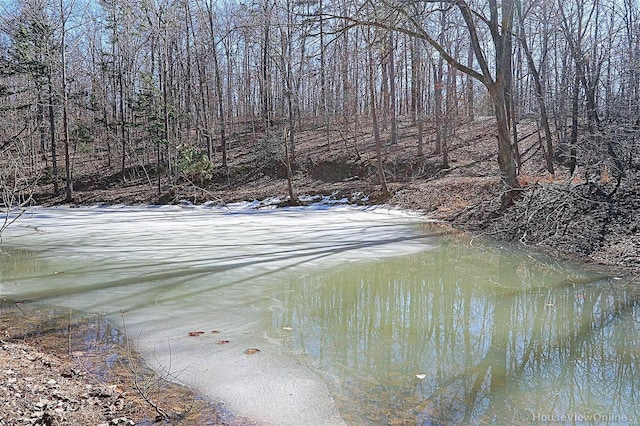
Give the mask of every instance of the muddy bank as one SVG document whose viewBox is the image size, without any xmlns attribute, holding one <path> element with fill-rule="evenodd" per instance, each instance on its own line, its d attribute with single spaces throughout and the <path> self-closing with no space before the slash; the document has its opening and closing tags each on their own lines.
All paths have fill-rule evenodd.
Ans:
<svg viewBox="0 0 640 426">
<path fill-rule="evenodd" d="M 640 194 L 638 190 L 640 177 L 638 173 L 626 175 L 619 183 L 615 180 L 573 182 L 535 183 L 527 187 L 513 206 L 505 211 L 499 213 L 486 202 L 451 216 L 451 220 L 459 226 L 489 238 L 526 245 L 531 248 L 578 261 L 601 264 L 613 269 L 617 272 L 637 278 L 640 273 Z"/>
<path fill-rule="evenodd" d="M 24 302 L 17 304 L 3 299 L 0 303 L 0 395 L 0 425 L 143 425 L 160 424 L 183 425 L 251 425 L 250 421 L 233 417 L 221 404 L 201 398 L 190 389 L 179 384 L 177 377 L 162 377 L 148 368 L 126 336 L 98 315 L 82 315 L 76 312 Z"/>
</svg>

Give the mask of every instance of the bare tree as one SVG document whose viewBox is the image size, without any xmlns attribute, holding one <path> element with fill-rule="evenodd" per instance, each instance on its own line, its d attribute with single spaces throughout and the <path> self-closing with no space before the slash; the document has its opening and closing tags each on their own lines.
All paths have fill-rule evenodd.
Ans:
<svg viewBox="0 0 640 426">
<path fill-rule="evenodd" d="M 388 67 L 389 89 L 390 105 L 389 103 L 391 125 L 390 144 L 393 145 L 397 144 L 398 140 L 397 117 L 397 104 L 396 81 L 396 67 L 395 62 L 396 42 L 394 32 L 389 32 L 389 48 Z"/>
<path fill-rule="evenodd" d="M 230 154 L 246 136 L 266 143 L 242 146 L 257 152 L 265 146 L 281 155 L 283 128 L 293 170 L 302 130 L 322 131 L 320 145 L 333 149 L 338 136 L 360 158 L 359 144 L 371 133 L 383 140 L 381 150 L 399 140 L 403 114 L 417 129 L 417 155 L 425 154 L 425 136 L 436 139 L 435 149 L 445 167 L 449 161 L 447 147 L 461 120 L 472 122 L 481 107 L 495 117 L 498 165 L 504 185 L 503 208 L 510 205 L 519 192 L 521 120 L 535 114 L 539 121 L 540 146 L 548 173 L 556 173 L 565 153 L 571 170 L 597 163 L 595 145 L 622 175 L 636 153 L 613 135 L 621 125 L 633 132 L 640 112 L 640 9 L 634 0 L 561 1 L 433 0 L 414 2 L 395 0 L 261 0 L 214 3 L 208 0 L 160 0 L 156 1 L 102 0 L 86 12 L 92 15 L 85 37 L 78 37 L 72 0 L 16 0 L 16 10 L 7 12 L 0 30 L 7 46 L 5 57 L 22 70 L 19 83 L 3 79 L 0 86 L 17 96 L 3 100 L 12 108 L 22 108 L 17 121 L 28 127 L 31 167 L 35 173 L 46 167 L 56 194 L 62 191 L 59 166 L 65 161 L 67 200 L 73 197 L 74 154 L 81 139 L 101 153 L 101 167 L 117 168 L 123 181 L 137 177 L 155 163 L 158 194 L 165 176 L 171 185 L 180 176 L 180 152 L 192 152 L 199 160 L 205 153 L 209 163 L 221 152 L 221 164 L 229 173 L 237 156 Z M 381 186 L 385 180 L 382 154 L 377 159 Z M 424 119 L 435 122 L 435 132 L 427 135 Z M 377 40 L 367 39 L 368 30 L 376 29 Z M 83 126 L 90 130 L 81 138 Z"/>
<path fill-rule="evenodd" d="M 2 235 L 3 231 L 25 212 L 27 207 L 33 203 L 33 195 L 39 178 L 38 174 L 34 174 L 28 164 L 28 146 L 20 135 L 11 135 L 9 139 L 0 141 L 2 145 L 0 152 L 0 211 L 2 215 L 0 219 L 0 244 L 2 241 Z M 3 137 L 7 137 L 6 133 Z"/>
<path fill-rule="evenodd" d="M 375 41 L 375 38 L 370 31 L 367 33 L 368 43 L 368 62 L 369 72 L 368 77 L 369 99 L 376 151 L 377 168 L 379 183 L 380 184 L 383 198 L 388 198 L 389 194 L 389 191 L 387 187 L 382 158 L 382 143 L 376 103 L 376 86 L 374 81 L 376 73 L 376 62 L 374 62 L 373 45 Z"/>
<path fill-rule="evenodd" d="M 213 4 L 206 2 L 206 4 L 210 35 L 210 40 L 212 52 L 217 98 L 217 104 L 220 134 L 220 144 L 222 155 L 222 167 L 227 169 L 227 150 L 226 129 L 224 107 L 221 70 L 219 63 L 218 44 L 215 33 Z"/>
<path fill-rule="evenodd" d="M 416 4 L 409 5 L 387 1 L 381 2 L 387 13 L 382 13 L 376 8 L 375 15 L 350 17 L 350 21 L 355 25 L 372 26 L 404 33 L 421 39 L 430 45 L 454 68 L 480 81 L 486 88 L 491 100 L 497 126 L 498 160 L 505 189 L 502 199 L 503 208 L 510 206 L 519 192 L 520 185 L 517 178 L 516 155 L 517 150 L 511 136 L 509 116 L 509 94 L 511 79 L 512 41 L 515 0 L 507 0 L 499 3 L 495 0 L 488 0 L 489 17 L 485 16 L 482 10 L 474 10 L 466 0 L 447 0 L 445 1 L 430 1 L 425 3 L 435 6 L 432 10 L 426 11 L 428 17 L 437 12 L 452 13 L 456 11 L 464 23 L 479 70 L 466 66 L 459 61 L 452 52 L 436 39 L 429 27 L 420 22 Z M 491 39 L 490 50 L 481 42 L 480 24 L 488 31 Z M 394 25 L 388 22 L 398 22 L 399 16 L 403 18 L 404 25 Z M 490 63 L 488 57 L 493 52 L 495 62 Z M 383 15 L 385 19 L 377 19 Z M 446 5 L 444 9 L 439 5 Z"/>
<path fill-rule="evenodd" d="M 541 77 L 533 57 L 525 30 L 525 17 L 522 6 L 522 1 L 518 0 L 516 7 L 519 26 L 519 32 L 518 39 L 522 46 L 524 51 L 529 69 L 533 78 L 536 95 L 536 99 L 540 112 L 540 120 L 544 133 L 546 145 L 543 148 L 544 156 L 546 161 L 547 171 L 554 176 L 553 154 L 554 152 L 553 141 L 551 133 Z"/>
<path fill-rule="evenodd" d="M 68 17 L 63 0 L 59 0 L 61 43 L 60 42 L 61 61 L 61 81 L 63 124 L 63 138 L 65 158 L 66 192 L 66 203 L 71 202 L 73 197 L 73 187 L 69 146 L 69 129 L 68 106 L 67 75 L 67 67 L 66 52 L 67 46 L 66 42 L 67 30 L 67 19 Z"/>
</svg>

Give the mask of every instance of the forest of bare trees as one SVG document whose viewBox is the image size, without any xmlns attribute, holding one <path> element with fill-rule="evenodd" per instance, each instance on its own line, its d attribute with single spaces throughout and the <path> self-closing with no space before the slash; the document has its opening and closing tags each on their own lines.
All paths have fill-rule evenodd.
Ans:
<svg viewBox="0 0 640 426">
<path fill-rule="evenodd" d="M 518 175 L 522 160 L 519 125 L 522 119 L 537 121 L 538 152 L 551 176 L 560 169 L 599 176 L 604 170 L 617 179 L 640 167 L 638 133 L 640 125 L 640 6 L 636 0 L 443 0 L 439 1 L 281 0 L 216 1 L 210 0 L 8 0 L 0 4 L 0 147 L 4 166 L 0 178 L 12 194 L 26 194 L 36 182 L 53 182 L 53 191 L 73 200 L 74 171 L 81 160 L 118 169 L 123 182 L 133 173 L 142 173 L 158 192 L 182 176 L 205 184 L 215 170 L 228 170 L 230 143 L 250 134 L 265 152 L 286 152 L 286 164 L 295 163 L 298 131 L 310 128 L 326 133 L 325 149 L 332 150 L 333 131 L 356 142 L 363 129 L 375 135 L 380 183 L 387 192 L 380 156 L 383 146 L 397 143 L 399 118 L 409 119 L 418 132 L 412 154 L 419 158 L 428 152 L 438 154 L 443 167 L 448 167 L 448 142 L 455 127 L 481 116 L 495 117 L 495 151 L 505 189 L 502 203 L 510 204 L 519 187 Z M 427 128 L 435 128 L 434 145 L 427 145 L 423 138 Z M 23 202 L 22 195 L 6 200 L 4 205 Z"/>
</svg>

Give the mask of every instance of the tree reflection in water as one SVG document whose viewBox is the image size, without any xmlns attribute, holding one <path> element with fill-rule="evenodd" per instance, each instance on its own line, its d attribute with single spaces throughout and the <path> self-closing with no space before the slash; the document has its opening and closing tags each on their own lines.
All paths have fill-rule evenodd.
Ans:
<svg viewBox="0 0 640 426">
<path fill-rule="evenodd" d="M 420 424 L 529 424 L 538 421 L 572 422 L 572 418 L 594 423 L 612 421 L 633 422 L 639 418 L 638 370 L 640 315 L 637 292 L 614 290 L 605 278 L 513 251 L 471 247 L 452 242 L 426 253 L 367 264 L 349 265 L 324 273 L 292 279 L 288 290 L 273 297 L 285 308 L 272 311 L 274 328 L 292 327 L 291 345 L 309 356 L 333 383 L 342 414 L 349 422 L 412 422 Z"/>
</svg>

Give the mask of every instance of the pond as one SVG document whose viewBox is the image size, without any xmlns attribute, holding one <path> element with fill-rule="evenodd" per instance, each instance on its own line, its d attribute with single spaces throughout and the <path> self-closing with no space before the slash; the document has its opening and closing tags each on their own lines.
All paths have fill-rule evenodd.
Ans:
<svg viewBox="0 0 640 426">
<path fill-rule="evenodd" d="M 637 294 L 620 286 L 617 277 L 508 247 L 491 246 L 409 213 L 371 207 L 323 206 L 275 209 L 248 204 L 225 207 L 138 207 L 34 208 L 4 232 L 0 296 L 15 300 L 33 300 L 104 315 L 131 338 L 153 368 L 227 405 L 232 411 L 264 423 L 284 425 L 315 424 L 528 424 L 540 422 L 637 423 L 639 407 L 640 310 Z"/>
</svg>

